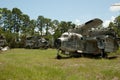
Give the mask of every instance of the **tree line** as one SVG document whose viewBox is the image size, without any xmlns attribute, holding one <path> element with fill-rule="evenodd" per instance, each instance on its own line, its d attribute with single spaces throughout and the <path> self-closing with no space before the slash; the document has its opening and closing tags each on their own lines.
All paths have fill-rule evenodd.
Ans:
<svg viewBox="0 0 120 80">
<path fill-rule="evenodd" d="M 51 20 L 53 19 L 47 18 L 46 17 L 39 15 L 41 16 L 38 16 L 36 20 L 34 19 L 31 20 L 29 16 L 28 15 L 23 13 L 20 9 L 16 8 L 11 9 L 13 10 L 9 10 L 6 8 L 0 8 L 0 35 L 4 35 L 5 36 L 9 46 L 13 48 L 18 47 L 23 47 L 25 44 L 25 40 L 27 36 L 39 36 L 44 37 L 50 40 L 58 38 L 62 33 L 67 31 L 70 28 L 74 28 L 75 26 L 75 24 L 70 21 L 67 22 L 65 21 Z"/>
<path fill-rule="evenodd" d="M 117 35 L 117 37 L 120 37 L 120 15 L 119 16 L 118 15 L 112 23 L 111 21 L 108 27 L 109 27 L 109 28 L 114 30 Z"/>
<path fill-rule="evenodd" d="M 0 8 L 0 35 L 4 35 L 8 43 L 8 47 L 9 46 L 12 48 L 20 47 L 24 47 L 25 43 L 25 41 L 26 37 L 31 36 L 40 36 L 45 38 L 49 40 L 50 41 L 54 40 L 52 39 L 57 39 L 61 34 L 67 31 L 69 30 L 67 29 L 73 29 L 76 25 L 70 21 L 66 22 L 68 21 L 63 21 L 53 20 L 49 18 L 47 18 L 43 16 L 42 15 L 38 16 L 36 20 L 34 19 L 30 19 L 30 17 L 26 14 L 24 14 L 21 10 L 17 8 L 13 8 L 12 10 L 8 10 L 7 8 Z M 114 29 L 114 30 L 118 35 L 119 37 L 120 35 L 120 16 L 116 17 L 115 21 L 110 23 L 108 27 L 112 29 Z"/>
</svg>

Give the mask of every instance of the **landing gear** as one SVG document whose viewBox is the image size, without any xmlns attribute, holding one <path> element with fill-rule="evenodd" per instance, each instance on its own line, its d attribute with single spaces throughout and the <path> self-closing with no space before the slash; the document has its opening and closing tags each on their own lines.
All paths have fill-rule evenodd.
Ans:
<svg viewBox="0 0 120 80">
<path fill-rule="evenodd" d="M 62 58 L 59 54 L 60 50 L 58 48 L 57 56 L 56 57 L 57 59 L 61 59 Z"/>
<path fill-rule="evenodd" d="M 107 58 L 108 57 L 107 53 L 105 53 L 104 49 L 101 49 L 101 58 Z"/>
<path fill-rule="evenodd" d="M 59 55 L 58 54 L 56 58 L 58 59 L 60 59 L 63 58 Z"/>
<path fill-rule="evenodd" d="M 101 58 L 107 58 L 107 53 L 105 53 L 105 46 L 104 39 L 102 39 L 98 37 L 97 40 L 98 47 L 101 51 Z"/>
</svg>

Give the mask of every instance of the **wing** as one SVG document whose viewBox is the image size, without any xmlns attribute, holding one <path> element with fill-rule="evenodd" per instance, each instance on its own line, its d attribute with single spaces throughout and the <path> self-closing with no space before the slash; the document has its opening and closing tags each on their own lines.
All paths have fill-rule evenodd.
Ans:
<svg viewBox="0 0 120 80">
<path fill-rule="evenodd" d="M 89 34 L 89 30 L 92 28 L 96 28 L 102 24 L 104 22 L 100 19 L 97 18 L 93 19 L 89 21 L 82 25 L 81 25 L 75 29 L 71 31 L 74 32 L 84 35 L 88 35 Z"/>
<path fill-rule="evenodd" d="M 81 29 L 87 30 L 92 28 L 96 28 L 97 27 L 103 23 L 103 21 L 97 18 L 94 19 L 89 21 L 82 25 L 84 26 L 81 26 Z"/>
</svg>

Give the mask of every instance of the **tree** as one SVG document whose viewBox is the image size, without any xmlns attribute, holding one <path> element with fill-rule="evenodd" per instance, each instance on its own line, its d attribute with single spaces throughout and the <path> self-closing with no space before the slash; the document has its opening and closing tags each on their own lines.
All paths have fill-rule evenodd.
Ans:
<svg viewBox="0 0 120 80">
<path fill-rule="evenodd" d="M 0 33 L 5 35 L 8 42 L 11 47 L 22 47 L 22 45 L 24 45 L 25 40 L 26 36 L 40 35 L 52 41 L 57 38 L 61 36 L 61 34 L 67 31 L 68 31 L 68 29 L 72 28 L 72 30 L 75 26 L 75 24 L 73 24 L 70 20 L 69 22 L 63 21 L 59 22 L 58 20 L 51 20 L 50 18 L 46 18 L 43 16 L 38 16 L 37 20 L 30 20 L 30 18 L 27 14 L 23 14 L 21 10 L 17 8 L 13 8 L 12 10 L 8 10 L 7 8 L 0 8 Z M 44 31 L 44 35 L 43 33 Z"/>
<path fill-rule="evenodd" d="M 12 11 L 12 15 L 13 27 L 13 31 L 14 33 L 18 33 L 20 31 L 21 23 L 22 14 L 21 10 L 17 8 L 13 8 Z"/>
<path fill-rule="evenodd" d="M 42 37 L 43 33 L 43 29 L 45 26 L 45 20 L 43 16 L 38 16 L 37 20 L 37 24 L 36 22 L 38 30 L 40 31 L 40 34 Z"/>
<path fill-rule="evenodd" d="M 116 17 L 114 22 L 117 27 L 120 28 L 120 16 Z"/>
<path fill-rule="evenodd" d="M 59 31 L 60 29 L 61 34 L 68 31 L 69 29 L 74 28 L 74 24 L 73 26 L 72 22 L 69 22 L 61 21 L 58 26 Z"/>
<path fill-rule="evenodd" d="M 52 24 L 51 21 L 51 19 L 47 18 L 44 19 L 45 23 L 45 29 L 46 27 L 45 31 L 46 29 L 46 35 L 48 35 L 48 31 L 50 28 Z"/>
<path fill-rule="evenodd" d="M 53 27 L 55 31 L 54 36 L 55 39 L 61 36 L 62 33 L 66 32 L 70 29 L 71 29 L 75 28 L 75 24 L 70 21 L 66 22 L 65 21 L 61 21 L 59 24 L 59 22 L 55 20 L 54 22 L 53 20 Z M 55 24 L 54 25 L 54 23 L 55 23 Z"/>
<path fill-rule="evenodd" d="M 3 8 L 1 12 L 1 16 L 2 15 L 0 19 L 0 22 L 2 26 L 0 27 L 2 27 L 4 31 L 11 30 L 11 23 L 12 25 L 11 20 L 11 15 L 12 15 L 11 11 L 6 8 Z"/>
<path fill-rule="evenodd" d="M 36 20 L 30 20 L 29 30 L 29 34 L 32 36 L 33 35 L 35 35 L 35 30 L 36 24 Z"/>
<path fill-rule="evenodd" d="M 21 34 L 27 35 L 28 34 L 29 34 L 30 21 L 30 19 L 28 15 L 24 14 L 22 16 L 21 23 L 22 21 L 21 30 Z"/>
<path fill-rule="evenodd" d="M 119 16 L 115 18 L 114 22 L 110 22 L 109 27 L 110 28 L 114 30 L 115 32 L 115 34 L 116 32 L 119 38 L 120 36 L 120 16 Z"/>
<path fill-rule="evenodd" d="M 59 24 L 59 21 L 58 20 L 54 20 L 50 23 L 52 23 L 51 30 L 51 34 L 53 35 L 57 29 Z"/>
</svg>

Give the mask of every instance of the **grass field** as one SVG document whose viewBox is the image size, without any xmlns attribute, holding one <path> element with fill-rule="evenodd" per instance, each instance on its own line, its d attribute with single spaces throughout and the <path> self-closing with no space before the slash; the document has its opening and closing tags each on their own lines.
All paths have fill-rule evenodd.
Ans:
<svg viewBox="0 0 120 80">
<path fill-rule="evenodd" d="M 63 59 L 59 60 L 55 59 L 57 50 L 53 49 L 42 50 L 36 49 L 12 49 L 4 52 L 0 52 L 0 80 L 120 80 L 120 57 L 118 56 L 117 58 L 113 59 L 103 59 L 85 58 L 73 58 Z M 117 54 L 118 55 L 119 51 Z"/>
</svg>

